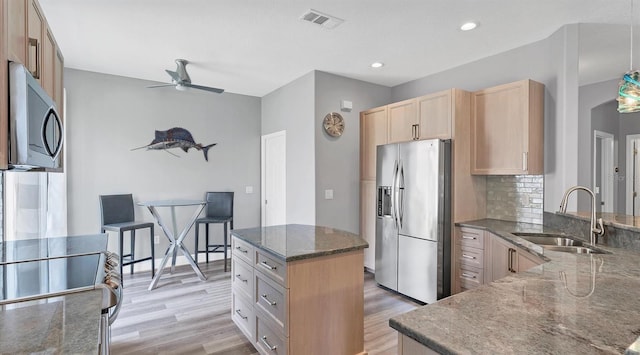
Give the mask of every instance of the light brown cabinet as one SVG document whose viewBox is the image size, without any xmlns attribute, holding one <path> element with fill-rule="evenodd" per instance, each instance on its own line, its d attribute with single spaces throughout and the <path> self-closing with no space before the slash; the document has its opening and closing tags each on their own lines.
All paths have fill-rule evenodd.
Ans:
<svg viewBox="0 0 640 355">
<path fill-rule="evenodd" d="M 360 206 L 361 210 L 360 227 L 360 235 L 370 246 L 364 250 L 364 267 L 370 270 L 375 270 L 375 247 L 376 243 L 375 232 L 375 226 L 377 215 L 376 209 L 377 205 L 376 198 L 376 181 L 362 180 L 360 183 Z"/>
<path fill-rule="evenodd" d="M 502 85 L 477 91 L 472 94 L 471 141 L 471 174 L 488 175 L 508 175 L 543 174 L 543 126 L 544 104 L 544 85 L 531 80 L 524 80 Z"/>
<path fill-rule="evenodd" d="M 494 281 L 515 273 L 526 271 L 533 267 L 545 263 L 542 259 L 522 249 L 494 234 L 480 229 L 464 227 L 456 227 L 454 235 L 453 271 L 452 294 L 468 290 Z"/>
<path fill-rule="evenodd" d="M 387 116 L 388 108 L 384 106 L 365 111 L 360 113 L 360 180 L 366 180 L 375 181 L 376 177 L 376 146 L 388 143 L 388 121 Z"/>
<path fill-rule="evenodd" d="M 429 139 L 433 138 L 448 139 L 452 137 L 452 126 L 453 93 L 454 89 L 450 89 L 432 94 L 423 96 L 416 99 L 417 109 L 417 114 L 418 134 L 417 139 Z"/>
<path fill-rule="evenodd" d="M 388 143 L 393 143 L 404 142 L 416 139 L 416 134 L 417 124 L 416 120 L 417 116 L 416 103 L 416 99 L 411 99 L 388 105 L 388 128 L 389 136 Z"/>
<path fill-rule="evenodd" d="M 36 0 L 28 0 L 27 11 L 27 32 L 28 36 L 27 41 L 27 61 L 24 66 L 29 70 L 35 79 L 42 85 L 43 65 L 43 50 L 45 46 L 43 43 L 46 36 L 47 28 L 46 22 L 41 10 Z"/>
<path fill-rule="evenodd" d="M 522 272 L 545 262 L 542 259 L 526 251 L 491 233 L 486 233 L 490 238 L 491 275 L 489 281 L 494 281 L 514 273 Z"/>
</svg>

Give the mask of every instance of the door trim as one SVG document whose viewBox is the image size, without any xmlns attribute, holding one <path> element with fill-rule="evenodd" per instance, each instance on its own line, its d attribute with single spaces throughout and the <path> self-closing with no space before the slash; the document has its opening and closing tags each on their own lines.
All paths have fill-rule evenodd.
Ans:
<svg viewBox="0 0 640 355">
<path fill-rule="evenodd" d="M 601 185 L 599 193 L 605 207 L 602 212 L 614 212 L 614 183 L 613 174 L 615 167 L 615 139 L 614 135 L 603 131 L 594 130 L 593 143 L 593 174 L 592 187 L 595 192 L 596 183 L 597 179 L 596 175 L 598 170 L 596 164 L 598 155 L 601 156 Z M 601 138 L 602 151 L 598 153 L 596 141 Z M 609 173 L 605 173 L 605 169 L 602 169 L 602 167 L 607 167 Z M 604 196 L 604 201 L 602 198 Z"/>
<path fill-rule="evenodd" d="M 626 135 L 626 170 L 625 174 L 626 186 L 625 196 L 626 208 L 626 214 L 633 215 L 633 158 L 631 154 L 629 154 L 632 148 L 632 140 L 640 140 L 640 134 L 636 134 L 632 135 Z"/>
</svg>

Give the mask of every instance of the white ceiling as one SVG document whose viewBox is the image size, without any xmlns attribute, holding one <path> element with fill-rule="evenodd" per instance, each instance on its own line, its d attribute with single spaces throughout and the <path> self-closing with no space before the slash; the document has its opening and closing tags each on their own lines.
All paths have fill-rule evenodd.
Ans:
<svg viewBox="0 0 640 355">
<path fill-rule="evenodd" d="M 188 68 L 194 84 L 224 88 L 229 92 L 260 97 L 315 69 L 387 86 L 393 86 L 546 38 L 567 23 L 596 23 L 617 24 L 617 30 L 627 28 L 627 32 L 612 38 L 593 30 L 589 35 L 600 39 L 593 44 L 581 38 L 581 53 L 601 61 L 611 60 L 610 55 L 598 55 L 601 46 L 606 46 L 606 53 L 623 53 L 615 65 L 604 66 L 618 72 L 628 70 L 629 45 L 628 32 L 630 2 L 621 0 L 266 0 L 39 0 L 65 57 L 65 67 L 163 82 L 171 82 L 164 69 L 175 70 L 174 58 L 185 58 L 191 62 Z M 310 8 L 346 20 L 340 27 L 329 30 L 298 20 Z M 581 81 L 586 82 L 598 81 L 602 64 L 581 65 Z M 479 28 L 469 32 L 459 31 L 459 25 L 470 20 L 479 21 Z M 368 65 L 375 61 L 385 62 L 383 69 L 373 69 Z M 596 74 L 582 73 L 591 67 Z"/>
</svg>

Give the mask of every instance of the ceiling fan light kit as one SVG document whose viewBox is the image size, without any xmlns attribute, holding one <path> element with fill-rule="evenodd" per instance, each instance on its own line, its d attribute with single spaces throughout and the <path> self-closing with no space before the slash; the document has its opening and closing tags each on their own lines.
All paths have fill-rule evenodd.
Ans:
<svg viewBox="0 0 640 355">
<path fill-rule="evenodd" d="M 182 91 L 186 91 L 191 88 L 212 92 L 217 93 L 223 93 L 224 89 L 217 88 L 198 85 L 192 84 L 190 77 L 187 72 L 186 66 L 189 62 L 184 59 L 176 59 L 175 61 L 177 65 L 176 71 L 164 70 L 172 79 L 172 84 L 165 84 L 148 86 L 147 88 L 156 88 L 161 87 L 174 86 L 177 90 Z"/>
</svg>

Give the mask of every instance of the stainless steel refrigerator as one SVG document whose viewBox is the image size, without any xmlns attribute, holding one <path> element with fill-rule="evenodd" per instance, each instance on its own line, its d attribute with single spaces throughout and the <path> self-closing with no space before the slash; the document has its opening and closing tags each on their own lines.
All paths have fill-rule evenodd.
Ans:
<svg viewBox="0 0 640 355">
<path fill-rule="evenodd" d="M 377 146 L 377 203 L 375 269 L 375 279 L 378 284 L 423 302 L 430 303 L 450 295 L 451 267 L 451 214 L 450 199 L 451 141 L 434 139 Z"/>
</svg>

